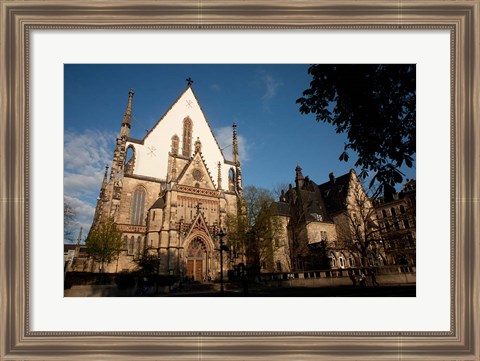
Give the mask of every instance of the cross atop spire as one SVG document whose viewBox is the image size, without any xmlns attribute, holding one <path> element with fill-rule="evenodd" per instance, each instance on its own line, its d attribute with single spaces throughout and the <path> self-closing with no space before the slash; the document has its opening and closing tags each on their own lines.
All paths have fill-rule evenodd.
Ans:
<svg viewBox="0 0 480 361">
<path fill-rule="evenodd" d="M 189 77 L 185 80 L 187 81 L 187 85 L 190 86 L 192 85 L 194 81 L 190 78 L 192 77 Z"/>
</svg>

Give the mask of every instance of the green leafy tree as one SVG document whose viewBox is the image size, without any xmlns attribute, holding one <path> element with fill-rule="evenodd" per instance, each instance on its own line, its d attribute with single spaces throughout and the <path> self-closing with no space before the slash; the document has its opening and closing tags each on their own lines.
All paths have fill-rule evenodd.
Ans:
<svg viewBox="0 0 480 361">
<path fill-rule="evenodd" d="M 123 243 L 121 238 L 121 234 L 118 230 L 112 218 L 110 218 L 105 223 L 101 223 L 94 229 L 90 231 L 85 243 L 87 248 L 87 252 L 96 262 L 100 263 L 102 272 L 104 269 L 104 265 L 107 265 L 117 258 L 123 248 Z"/>
<path fill-rule="evenodd" d="M 342 161 L 348 161 L 351 150 L 359 155 L 354 165 L 361 168 L 360 177 L 364 179 L 369 176 L 369 172 L 373 172 L 369 188 L 378 182 L 380 191 L 386 187 L 393 187 L 398 183 L 402 183 L 404 174 L 400 170 L 403 166 L 412 167 L 414 162 L 413 156 L 416 150 L 416 65 L 370 65 L 311 65 L 307 71 L 313 78 L 308 89 L 303 92 L 303 97 L 297 99 L 302 114 L 316 113 L 316 120 L 334 125 L 337 133 L 346 133 L 348 140 L 339 158 Z"/>
<path fill-rule="evenodd" d="M 275 201 L 270 191 L 252 186 L 244 187 L 242 210 L 238 215 L 229 215 L 226 221 L 227 231 L 230 241 L 243 245 L 246 252 L 247 260 L 247 265 L 258 271 L 264 264 L 268 270 L 274 271 L 274 253 L 276 249 L 275 240 L 281 237 L 283 230 L 280 219 L 277 216 Z"/>
</svg>

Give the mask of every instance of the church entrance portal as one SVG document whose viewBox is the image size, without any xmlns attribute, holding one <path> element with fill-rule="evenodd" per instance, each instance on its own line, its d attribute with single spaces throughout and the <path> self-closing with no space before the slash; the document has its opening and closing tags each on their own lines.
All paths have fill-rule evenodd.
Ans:
<svg viewBox="0 0 480 361">
<path fill-rule="evenodd" d="M 204 243 L 201 239 L 197 237 L 190 242 L 187 252 L 187 260 L 186 264 L 187 268 L 187 275 L 191 280 L 192 276 L 195 281 L 203 281 L 204 277 L 207 273 L 208 267 L 207 260 L 208 260 L 206 247 Z"/>
</svg>

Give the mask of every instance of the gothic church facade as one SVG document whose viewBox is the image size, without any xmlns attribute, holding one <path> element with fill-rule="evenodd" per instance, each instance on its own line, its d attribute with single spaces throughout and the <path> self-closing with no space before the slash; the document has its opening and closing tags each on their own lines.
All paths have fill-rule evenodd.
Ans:
<svg viewBox="0 0 480 361">
<path fill-rule="evenodd" d="M 232 132 L 232 160 L 226 159 L 215 137 L 190 83 L 167 111 L 146 135 L 143 139 L 133 139 L 130 134 L 134 91 L 130 90 L 127 104 L 116 145 L 110 170 L 106 169 L 96 207 L 92 230 L 111 216 L 122 234 L 124 248 L 118 259 L 106 266 L 105 272 L 134 271 L 137 267 L 136 260 L 145 252 L 159 258 L 159 273 L 192 277 L 199 280 L 207 276 L 216 277 L 220 269 L 218 232 L 225 223 L 225 218 L 228 213 L 236 214 L 238 203 L 242 193 L 242 180 L 235 123 Z M 98 271 L 97 265 L 88 271 Z"/>
</svg>

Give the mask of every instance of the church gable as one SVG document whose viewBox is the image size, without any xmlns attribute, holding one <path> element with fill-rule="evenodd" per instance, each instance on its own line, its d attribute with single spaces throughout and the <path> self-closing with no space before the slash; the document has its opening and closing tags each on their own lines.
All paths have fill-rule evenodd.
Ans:
<svg viewBox="0 0 480 361">
<path fill-rule="evenodd" d="M 180 174 L 177 180 L 177 184 L 193 187 L 212 190 L 216 189 L 215 185 L 213 181 L 209 170 L 205 163 L 201 153 L 198 149 L 193 157 Z"/>
<path fill-rule="evenodd" d="M 135 169 L 134 174 L 162 179 L 166 179 L 168 168 L 168 153 L 189 158 L 194 154 L 194 141 L 198 138 L 202 140 L 202 154 L 208 167 L 214 171 L 218 162 L 224 163 L 225 159 L 216 139 L 200 105 L 191 87 L 189 85 L 139 144 L 134 144 L 135 154 Z"/>
<path fill-rule="evenodd" d="M 202 233 L 210 238 L 211 236 L 207 225 L 206 224 L 205 220 L 201 212 L 198 211 L 196 218 L 192 223 L 192 225 L 187 234 L 186 237 L 187 238 L 192 234 L 194 233 L 199 234 L 197 233 Z"/>
</svg>

